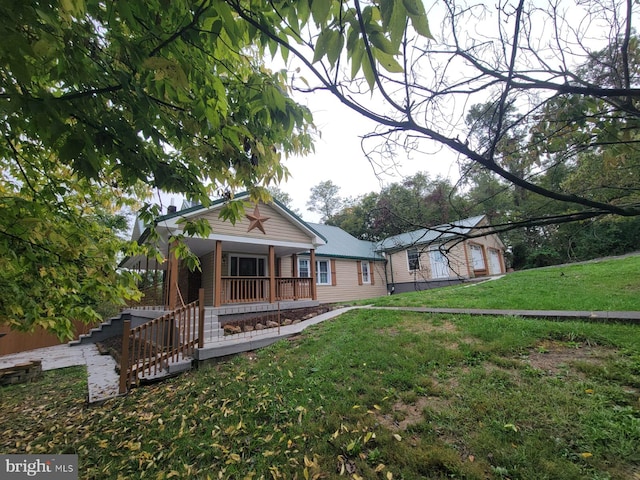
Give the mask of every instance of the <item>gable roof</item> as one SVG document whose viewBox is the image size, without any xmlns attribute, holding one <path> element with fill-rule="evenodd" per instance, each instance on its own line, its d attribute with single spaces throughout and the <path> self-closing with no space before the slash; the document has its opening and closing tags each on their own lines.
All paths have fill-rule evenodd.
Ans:
<svg viewBox="0 0 640 480">
<path fill-rule="evenodd" d="M 340 228 L 339 227 L 322 224 L 309 223 L 310 227 L 327 240 L 327 244 L 318 246 L 315 251 L 316 256 L 370 260 L 385 260 L 380 252 L 376 251 L 376 243 L 358 239 Z"/>
<path fill-rule="evenodd" d="M 486 216 L 484 215 L 479 215 L 447 224 L 443 224 L 429 228 L 425 228 L 392 236 L 378 242 L 376 247 L 381 251 L 388 251 L 402 249 L 411 246 L 429 244 L 439 244 L 468 233 L 480 223 Z"/>
<path fill-rule="evenodd" d="M 183 201 L 181 209 L 157 217 L 154 223 L 157 225 L 162 225 L 166 227 L 175 227 L 175 222 L 182 218 L 190 218 L 198 215 L 204 212 L 220 208 L 229 200 L 225 199 L 218 199 L 212 201 L 210 205 L 206 207 L 201 204 L 193 202 Z M 310 223 L 306 222 L 293 212 L 277 199 L 273 198 L 270 204 L 278 210 L 291 221 L 315 237 L 315 241 L 319 243 L 326 242 L 326 240 L 318 231 L 314 229 Z M 142 221 L 138 218 L 136 218 L 132 235 L 132 240 L 141 243 L 145 240 L 149 232 L 148 225 L 144 226 Z M 247 199 L 249 196 L 248 192 L 242 192 L 233 197 L 237 200 Z"/>
</svg>

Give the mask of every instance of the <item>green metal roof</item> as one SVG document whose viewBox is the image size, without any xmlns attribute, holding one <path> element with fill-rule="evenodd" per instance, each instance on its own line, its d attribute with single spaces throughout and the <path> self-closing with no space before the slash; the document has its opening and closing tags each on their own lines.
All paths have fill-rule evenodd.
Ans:
<svg viewBox="0 0 640 480">
<path fill-rule="evenodd" d="M 384 258 L 376 249 L 376 243 L 358 239 L 338 227 L 321 224 L 309 223 L 310 228 L 317 232 L 325 239 L 327 243 L 318 247 L 315 251 L 316 255 L 320 256 L 344 258 L 372 260 L 384 260 Z"/>
</svg>

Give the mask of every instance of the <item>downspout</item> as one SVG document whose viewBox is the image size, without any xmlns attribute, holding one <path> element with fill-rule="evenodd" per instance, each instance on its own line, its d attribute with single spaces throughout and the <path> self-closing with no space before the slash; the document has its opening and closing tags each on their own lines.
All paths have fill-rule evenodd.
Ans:
<svg viewBox="0 0 640 480">
<path fill-rule="evenodd" d="M 389 266 L 391 273 L 391 287 L 390 291 L 388 287 L 388 290 L 389 294 L 393 294 L 395 290 L 395 284 L 394 277 L 392 260 L 392 256 L 390 254 L 389 257 L 389 261 L 388 259 Z M 385 268 L 385 270 L 385 276 L 387 273 Z M 385 258 L 387 254 L 385 252 Z M 386 284 L 389 285 L 389 283 Z"/>
</svg>

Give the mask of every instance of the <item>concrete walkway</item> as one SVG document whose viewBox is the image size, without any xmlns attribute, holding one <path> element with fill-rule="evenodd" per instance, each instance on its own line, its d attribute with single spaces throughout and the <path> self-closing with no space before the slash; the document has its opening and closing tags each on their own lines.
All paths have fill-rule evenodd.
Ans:
<svg viewBox="0 0 640 480">
<path fill-rule="evenodd" d="M 252 332 L 217 338 L 215 341 L 205 342 L 204 348 L 196 350 L 194 357 L 200 361 L 255 350 L 300 333 L 308 327 L 336 317 L 350 310 L 358 308 L 409 311 L 439 314 L 459 314 L 505 316 L 516 316 L 526 318 L 541 318 L 557 320 L 570 320 L 611 321 L 640 324 L 640 312 L 622 311 L 617 312 L 579 311 L 511 310 L 469 309 L 414 307 L 383 307 L 366 306 L 362 307 L 347 307 L 330 311 L 294 325 L 285 326 L 264 331 L 265 333 Z M 66 344 L 18 353 L 0 356 L 0 368 L 9 367 L 32 360 L 41 360 L 43 370 L 48 370 L 86 364 L 88 380 L 88 398 L 89 404 L 118 396 L 119 378 L 115 370 L 116 364 L 111 355 L 101 355 L 94 344 L 71 346 Z"/>
<path fill-rule="evenodd" d="M 576 311 L 554 310 L 526 310 L 504 309 L 471 309 L 449 308 L 411 307 L 385 307 L 367 306 L 362 308 L 393 310 L 440 314 L 461 314 L 485 316 L 515 316 L 525 318 L 531 318 L 555 320 L 576 320 L 599 321 L 620 322 L 625 323 L 640 324 L 640 311 Z"/>
<path fill-rule="evenodd" d="M 87 369 L 88 393 L 88 402 L 92 403 L 114 397 L 118 395 L 119 377 L 115 370 L 116 364 L 114 359 L 109 355 L 101 355 L 94 343 L 90 344 L 71 347 L 67 344 L 63 344 L 8 355 L 0 356 L 0 368 L 12 366 L 33 360 L 41 360 L 43 371 L 68 367 L 85 365 Z"/>
</svg>

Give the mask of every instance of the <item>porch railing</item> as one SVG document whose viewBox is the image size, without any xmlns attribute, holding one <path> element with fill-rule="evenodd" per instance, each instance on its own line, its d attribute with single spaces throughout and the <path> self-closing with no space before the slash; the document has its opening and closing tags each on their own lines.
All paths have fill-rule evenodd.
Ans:
<svg viewBox="0 0 640 480">
<path fill-rule="evenodd" d="M 270 280 L 268 277 L 222 277 L 221 298 L 222 304 L 261 302 L 269 302 Z M 275 291 L 276 297 L 273 301 L 290 300 L 295 300 L 303 298 L 311 298 L 311 278 L 279 277 L 275 279 Z"/>
<path fill-rule="evenodd" d="M 202 348 L 204 343 L 204 290 L 200 289 L 199 300 L 177 309 L 141 325 L 132 328 L 129 320 L 125 321 L 123 326 L 122 347 L 120 362 L 120 383 L 119 390 L 121 394 L 125 393 L 130 387 L 137 384 L 143 378 L 156 376 L 167 369 L 169 364 L 184 360 L 192 356 L 195 347 Z"/>
<path fill-rule="evenodd" d="M 295 300 L 308 298 L 312 298 L 311 289 L 311 278 L 306 278 L 290 277 L 288 278 L 283 277 L 276 279 L 276 292 L 277 300 Z"/>
</svg>

